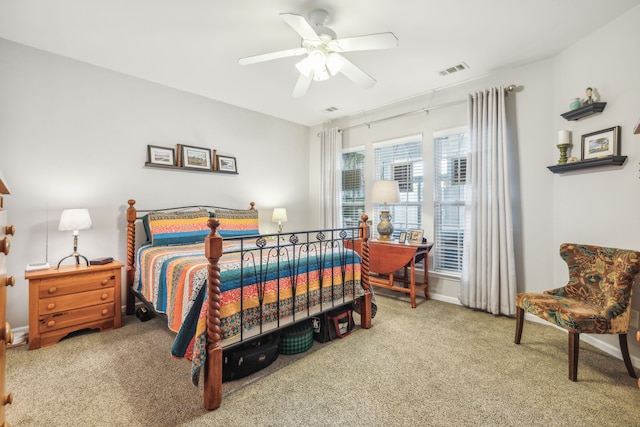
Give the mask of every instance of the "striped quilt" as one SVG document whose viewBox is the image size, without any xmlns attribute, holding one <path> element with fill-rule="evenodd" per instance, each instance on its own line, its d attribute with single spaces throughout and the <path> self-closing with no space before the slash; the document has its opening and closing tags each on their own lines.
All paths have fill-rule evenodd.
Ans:
<svg viewBox="0 0 640 427">
<path fill-rule="evenodd" d="M 222 346 L 227 342 L 234 342 L 248 334 L 252 335 L 309 317 L 313 313 L 352 301 L 365 293 L 360 285 L 360 259 L 358 253 L 322 242 L 308 245 L 272 243 L 260 248 L 243 240 L 223 240 L 223 255 L 219 262 L 221 277 L 221 311 Z M 143 246 L 138 252 L 134 289 L 142 295 L 159 312 L 166 314 L 169 328 L 177 334 L 172 349 L 172 356 L 192 359 L 192 381 L 197 385 L 205 357 L 207 304 L 203 304 L 207 296 L 207 260 L 204 256 L 203 243 L 178 246 Z"/>
</svg>

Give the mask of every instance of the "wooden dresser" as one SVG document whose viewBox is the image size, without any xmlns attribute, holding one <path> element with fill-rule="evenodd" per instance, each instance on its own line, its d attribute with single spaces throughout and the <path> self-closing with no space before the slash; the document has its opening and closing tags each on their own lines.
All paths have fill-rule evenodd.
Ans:
<svg viewBox="0 0 640 427">
<path fill-rule="evenodd" d="M 62 266 L 58 269 L 53 268 L 25 273 L 25 277 L 29 282 L 29 350 L 55 344 L 69 333 L 83 329 L 98 329 L 103 330 L 121 327 L 121 275 L 122 263 L 115 261 L 107 264 L 86 266 L 82 265 Z"/>
<path fill-rule="evenodd" d="M 14 234 L 15 229 L 12 225 L 8 225 L 7 213 L 3 206 L 3 201 L 2 194 L 9 194 L 8 188 L 0 171 L 0 329 L 0 395 L 3 399 L 0 403 L 0 427 L 8 426 L 5 416 L 5 405 L 12 403 L 12 393 L 5 394 L 5 380 L 6 352 L 7 344 L 13 343 L 13 336 L 10 326 L 6 319 L 7 286 L 14 286 L 15 280 L 13 276 L 7 276 L 6 262 L 6 258 L 10 251 L 10 240 L 9 236 Z"/>
</svg>

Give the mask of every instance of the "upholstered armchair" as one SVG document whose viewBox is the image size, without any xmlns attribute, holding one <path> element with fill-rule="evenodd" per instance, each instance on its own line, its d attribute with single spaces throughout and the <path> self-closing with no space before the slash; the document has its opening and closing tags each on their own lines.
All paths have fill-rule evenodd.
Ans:
<svg viewBox="0 0 640 427">
<path fill-rule="evenodd" d="M 517 315 L 516 324 L 515 343 L 520 344 L 525 312 L 531 313 L 568 331 L 568 349 L 569 379 L 577 382 L 577 372 L 579 348 L 579 337 L 581 333 L 598 334 L 618 334 L 623 359 L 630 376 L 637 379 L 629 354 L 627 338 L 630 316 L 630 303 L 633 284 L 640 267 L 640 253 L 636 251 L 579 244 L 564 244 L 560 245 L 560 255 L 567 264 L 569 271 L 569 280 L 566 286 L 541 293 L 519 293 L 516 297 Z"/>
</svg>

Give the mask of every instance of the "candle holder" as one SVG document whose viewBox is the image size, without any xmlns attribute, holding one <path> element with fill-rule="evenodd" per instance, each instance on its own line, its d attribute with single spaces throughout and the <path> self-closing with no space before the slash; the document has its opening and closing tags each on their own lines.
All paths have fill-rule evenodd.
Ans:
<svg viewBox="0 0 640 427">
<path fill-rule="evenodd" d="M 568 149 L 571 145 L 570 143 L 565 143 L 561 144 L 557 144 L 557 148 L 559 149 L 560 153 L 560 157 L 558 161 L 558 164 L 566 164 L 568 159 L 567 153 Z"/>
</svg>

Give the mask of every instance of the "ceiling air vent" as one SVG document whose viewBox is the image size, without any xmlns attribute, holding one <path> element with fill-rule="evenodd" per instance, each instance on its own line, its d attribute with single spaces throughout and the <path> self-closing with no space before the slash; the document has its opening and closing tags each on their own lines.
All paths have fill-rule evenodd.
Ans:
<svg viewBox="0 0 640 427">
<path fill-rule="evenodd" d="M 466 63 L 462 62 L 461 63 L 447 68 L 440 71 L 439 70 L 439 75 L 441 76 L 445 76 L 464 70 L 468 69 L 469 67 Z"/>
<path fill-rule="evenodd" d="M 338 110 L 338 108 L 336 107 L 329 107 L 324 110 L 327 112 L 333 112 Z"/>
</svg>

